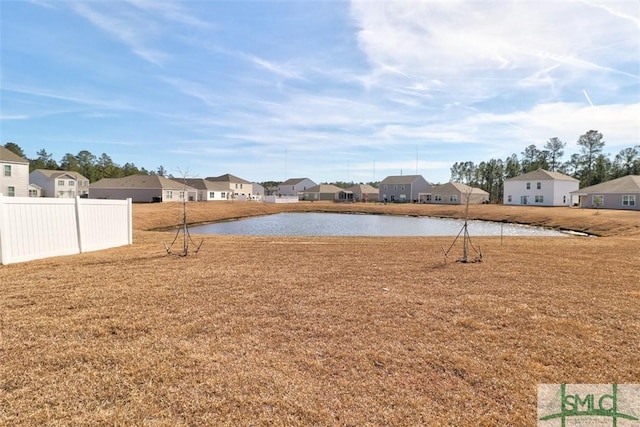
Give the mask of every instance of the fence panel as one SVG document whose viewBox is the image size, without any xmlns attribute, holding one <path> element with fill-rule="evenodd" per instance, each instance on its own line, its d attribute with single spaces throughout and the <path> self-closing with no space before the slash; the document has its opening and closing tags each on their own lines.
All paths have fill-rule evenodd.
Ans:
<svg viewBox="0 0 640 427">
<path fill-rule="evenodd" d="M 57 256 L 66 255 L 124 245 L 132 243 L 131 200 L 110 200 L 38 198 L 18 197 L 3 197 L 0 193 L 0 265 Z"/>
</svg>

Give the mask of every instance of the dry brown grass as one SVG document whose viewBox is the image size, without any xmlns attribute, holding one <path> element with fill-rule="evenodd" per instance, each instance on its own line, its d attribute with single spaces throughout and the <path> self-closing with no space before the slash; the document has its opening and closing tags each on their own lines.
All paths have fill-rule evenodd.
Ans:
<svg viewBox="0 0 640 427">
<path fill-rule="evenodd" d="M 0 425 L 125 425 L 304 426 L 453 425 L 458 426 L 535 425 L 538 383 L 637 383 L 640 378 L 640 279 L 640 213 L 547 208 L 472 207 L 472 216 L 589 231 L 610 237 L 516 238 L 473 238 L 485 255 L 484 262 L 475 264 L 443 263 L 441 247 L 450 245 L 451 238 L 338 238 L 206 236 L 200 253 L 186 257 L 166 256 L 162 243 L 172 240 L 174 232 L 143 231 L 180 223 L 180 205 L 138 205 L 134 206 L 135 245 L 98 252 L 0 267 Z M 391 214 L 455 216 L 462 213 L 460 208 L 407 205 L 337 205 L 312 203 L 283 207 L 249 203 L 189 204 L 189 219 L 195 222 L 275 212 L 280 209 L 320 210 L 357 209 Z"/>
</svg>

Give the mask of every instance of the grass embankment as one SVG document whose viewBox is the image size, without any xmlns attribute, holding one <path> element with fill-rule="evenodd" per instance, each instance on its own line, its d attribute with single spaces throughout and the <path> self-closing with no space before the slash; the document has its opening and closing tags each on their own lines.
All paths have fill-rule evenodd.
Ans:
<svg viewBox="0 0 640 427">
<path fill-rule="evenodd" d="M 637 212 L 599 211 L 562 208 L 512 208 L 501 206 L 472 206 L 472 217 L 543 225 L 588 232 L 609 237 L 511 238 L 472 237 L 482 249 L 485 262 L 472 264 L 444 263 L 441 248 L 450 246 L 452 238 L 339 238 L 206 236 L 199 254 L 186 257 L 166 256 L 162 242 L 170 242 L 176 232 L 144 231 L 180 223 L 181 205 L 134 205 L 135 245 L 98 252 L 0 267 L 0 425 L 319 425 L 453 425 L 458 426 L 535 425 L 538 383 L 637 383 L 640 378 L 640 279 L 640 216 Z M 188 204 L 188 220 L 198 222 L 270 213 L 283 209 L 310 210 L 358 209 L 380 214 L 459 216 L 463 208 L 408 205 L 338 205 L 311 203 L 283 206 L 246 203 L 204 204 Z"/>
</svg>

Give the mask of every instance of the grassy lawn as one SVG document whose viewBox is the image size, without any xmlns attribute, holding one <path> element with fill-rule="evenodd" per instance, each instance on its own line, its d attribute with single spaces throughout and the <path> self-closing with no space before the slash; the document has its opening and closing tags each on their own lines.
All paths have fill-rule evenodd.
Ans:
<svg viewBox="0 0 640 427">
<path fill-rule="evenodd" d="M 532 224 L 587 232 L 602 237 L 526 238 L 472 237 L 485 256 L 482 263 L 463 264 L 444 260 L 442 250 L 451 244 L 453 238 L 197 236 L 205 241 L 199 253 L 185 257 L 167 256 L 162 242 L 172 242 L 176 230 L 152 231 L 179 224 L 182 212 L 180 204 L 134 205 L 134 245 L 92 253 L 0 266 L 0 425 L 299 426 L 387 426 L 450 425 L 455 426 L 536 425 L 537 386 L 541 383 L 638 383 L 640 379 L 640 212 L 482 205 L 470 207 L 471 218 Z M 189 203 L 188 219 L 196 223 L 283 211 L 356 211 L 382 214 L 460 217 L 464 208 L 446 206 L 307 203 L 280 206 L 251 203 Z"/>
</svg>

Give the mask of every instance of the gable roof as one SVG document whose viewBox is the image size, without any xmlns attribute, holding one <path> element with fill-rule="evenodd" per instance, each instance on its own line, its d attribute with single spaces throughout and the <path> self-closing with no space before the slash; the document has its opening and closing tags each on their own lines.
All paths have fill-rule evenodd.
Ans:
<svg viewBox="0 0 640 427">
<path fill-rule="evenodd" d="M 72 171 L 56 170 L 37 169 L 30 173 L 39 173 L 46 177 L 51 179 L 53 178 L 57 178 L 63 175 L 67 175 L 79 181 L 89 180 L 81 174 L 77 172 Z"/>
<path fill-rule="evenodd" d="M 372 186 L 368 184 L 356 184 L 346 189 L 354 193 L 365 194 L 379 194 L 379 189 Z"/>
<path fill-rule="evenodd" d="M 24 163 L 28 164 L 30 162 L 29 161 L 22 157 L 14 153 L 10 150 L 3 146 L 0 146 L 0 161 L 6 162 L 19 163 Z"/>
<path fill-rule="evenodd" d="M 229 189 L 228 185 L 224 182 L 214 181 L 207 180 L 203 178 L 188 178 L 184 179 L 178 178 L 173 178 L 173 182 L 174 181 L 183 186 L 186 184 L 188 186 L 199 190 L 216 191 L 228 191 Z"/>
<path fill-rule="evenodd" d="M 472 187 L 462 183 L 456 182 L 451 182 L 443 184 L 434 185 L 431 191 L 436 192 L 441 190 L 448 191 L 454 190 L 459 192 L 461 194 L 467 194 L 488 195 L 489 193 L 481 189 L 476 187 Z"/>
<path fill-rule="evenodd" d="M 309 178 L 290 178 L 280 184 L 281 185 L 295 185 L 303 181 L 308 179 L 311 181 Z"/>
<path fill-rule="evenodd" d="M 238 177 L 231 174 L 225 174 L 217 177 L 209 177 L 205 178 L 206 180 L 216 182 L 241 183 L 244 184 L 250 184 L 252 183 L 248 181 Z"/>
<path fill-rule="evenodd" d="M 379 184 L 410 184 L 414 182 L 420 178 L 425 179 L 420 175 L 402 175 L 398 176 L 388 176 Z"/>
<path fill-rule="evenodd" d="M 640 193 L 640 175 L 628 175 L 623 177 L 622 177 L 598 184 L 570 192 L 572 194 L 602 193 Z"/>
<path fill-rule="evenodd" d="M 304 193 L 330 193 L 334 194 L 339 192 L 352 193 L 352 191 L 347 190 L 331 184 L 321 184 L 316 186 L 315 186 L 305 190 Z"/>
<path fill-rule="evenodd" d="M 113 189 L 117 188 L 122 189 L 158 189 L 181 190 L 185 190 L 185 184 L 176 182 L 176 181 L 156 175 L 131 175 L 120 178 L 104 178 L 90 185 L 91 188 L 98 188 Z M 187 186 L 187 190 L 193 190 L 192 187 Z"/>
<path fill-rule="evenodd" d="M 538 180 L 547 180 L 570 181 L 579 181 L 574 178 L 564 174 L 557 172 L 553 172 L 542 169 L 539 169 L 514 177 L 506 179 L 505 181 L 515 181 Z"/>
</svg>

